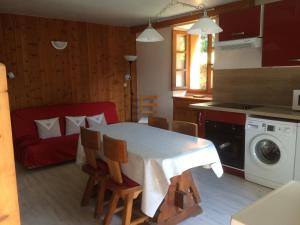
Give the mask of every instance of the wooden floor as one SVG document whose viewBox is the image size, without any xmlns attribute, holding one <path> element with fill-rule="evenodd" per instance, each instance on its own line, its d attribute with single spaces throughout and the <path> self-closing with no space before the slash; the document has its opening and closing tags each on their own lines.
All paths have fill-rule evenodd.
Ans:
<svg viewBox="0 0 300 225">
<path fill-rule="evenodd" d="M 96 221 L 93 217 L 93 202 L 88 206 L 83 208 L 79 205 L 82 194 L 87 178 L 74 163 L 70 163 L 53 167 L 29 171 L 23 169 L 21 166 L 17 165 L 17 175 L 21 216 L 22 225 L 90 225 L 101 224 L 101 221 Z M 237 177 L 226 174 L 219 180 L 212 171 L 200 168 L 194 168 L 193 173 L 195 181 L 199 188 L 202 200 L 203 214 L 189 219 L 183 222 L 184 225 L 194 224 L 201 225 L 230 225 L 230 216 L 247 205 L 269 192 L 270 189 L 251 183 Z M 121 224 L 120 216 L 114 216 L 112 224 Z"/>
</svg>

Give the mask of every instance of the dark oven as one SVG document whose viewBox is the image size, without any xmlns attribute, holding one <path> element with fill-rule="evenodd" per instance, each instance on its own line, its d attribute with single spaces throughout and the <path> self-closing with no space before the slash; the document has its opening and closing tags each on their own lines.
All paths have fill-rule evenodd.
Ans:
<svg viewBox="0 0 300 225">
<path fill-rule="evenodd" d="M 228 123 L 206 120 L 205 123 L 205 138 L 212 141 L 217 149 L 220 158 L 223 165 L 239 169 L 244 170 L 244 151 L 245 133 L 245 129 L 243 125 L 232 124 Z"/>
</svg>

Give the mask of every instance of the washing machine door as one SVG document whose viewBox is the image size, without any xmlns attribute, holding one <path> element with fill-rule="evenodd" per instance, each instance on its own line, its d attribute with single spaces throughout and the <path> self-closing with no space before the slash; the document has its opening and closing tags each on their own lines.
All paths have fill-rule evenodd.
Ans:
<svg viewBox="0 0 300 225">
<path fill-rule="evenodd" d="M 252 160 L 254 160 L 257 165 L 264 168 L 269 169 L 273 169 L 277 167 L 279 167 L 286 163 L 287 159 L 287 154 L 283 146 L 279 140 L 273 136 L 269 135 L 259 135 L 253 139 L 250 145 L 250 153 Z"/>
</svg>

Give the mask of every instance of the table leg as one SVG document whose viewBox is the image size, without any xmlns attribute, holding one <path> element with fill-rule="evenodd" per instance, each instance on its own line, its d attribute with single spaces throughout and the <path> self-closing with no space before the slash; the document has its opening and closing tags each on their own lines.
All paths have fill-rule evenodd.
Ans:
<svg viewBox="0 0 300 225">
<path fill-rule="evenodd" d="M 173 225 L 178 223 L 189 217 L 198 215 L 202 213 L 202 210 L 199 204 L 200 202 L 200 198 L 199 193 L 195 184 L 193 180 L 192 174 L 190 170 L 187 170 L 179 176 L 174 177 L 171 179 L 171 183 L 168 192 L 157 213 L 156 217 L 156 221 L 158 225 Z"/>
</svg>

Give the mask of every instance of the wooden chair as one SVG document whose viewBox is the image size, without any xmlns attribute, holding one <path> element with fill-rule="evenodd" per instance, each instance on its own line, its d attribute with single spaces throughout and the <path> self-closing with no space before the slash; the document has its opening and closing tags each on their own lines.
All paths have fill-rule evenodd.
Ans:
<svg viewBox="0 0 300 225">
<path fill-rule="evenodd" d="M 111 222 L 113 214 L 122 210 L 123 210 L 122 225 L 128 225 L 139 224 L 144 222 L 149 218 L 144 215 L 132 221 L 131 220 L 133 204 L 134 199 L 136 199 L 142 191 L 142 187 L 138 184 L 131 180 L 129 178 L 122 174 L 120 164 L 128 162 L 127 144 L 125 141 L 121 140 L 114 139 L 104 135 L 103 138 L 104 154 L 107 158 L 107 162 L 109 170 L 110 177 L 106 184 L 106 188 L 112 192 L 112 198 L 110 202 L 108 211 L 104 219 L 104 225 L 109 225 Z M 117 205 L 121 197 L 123 200 L 125 206 L 117 208 Z"/>
<path fill-rule="evenodd" d="M 172 126 L 172 130 L 176 132 L 182 133 L 188 135 L 198 137 L 198 125 L 195 123 L 188 122 L 182 121 L 173 121 Z"/>
<path fill-rule="evenodd" d="M 157 112 L 158 103 L 157 102 L 158 96 L 140 96 L 138 100 L 139 112 L 138 110 L 139 116 L 139 123 L 143 123 L 147 124 L 149 115 L 150 116 L 154 116 Z"/>
<path fill-rule="evenodd" d="M 169 125 L 166 118 L 158 117 L 149 117 L 148 120 L 148 125 L 151 126 L 159 128 L 168 130 L 169 129 Z"/>
<path fill-rule="evenodd" d="M 97 200 L 97 204 L 95 210 L 95 215 L 97 218 L 101 214 L 103 207 L 104 198 L 105 190 L 105 181 L 108 175 L 108 168 L 106 163 L 100 159 L 97 159 L 97 152 L 101 150 L 101 142 L 100 133 L 96 131 L 92 131 L 85 128 L 81 127 L 81 142 L 84 148 L 86 156 L 86 164 L 82 166 L 82 170 L 89 175 L 89 179 L 88 179 L 84 193 L 82 198 L 81 205 L 84 206 L 88 204 L 92 194 L 95 185 L 98 184 L 98 188 L 97 193 L 98 193 Z"/>
</svg>

